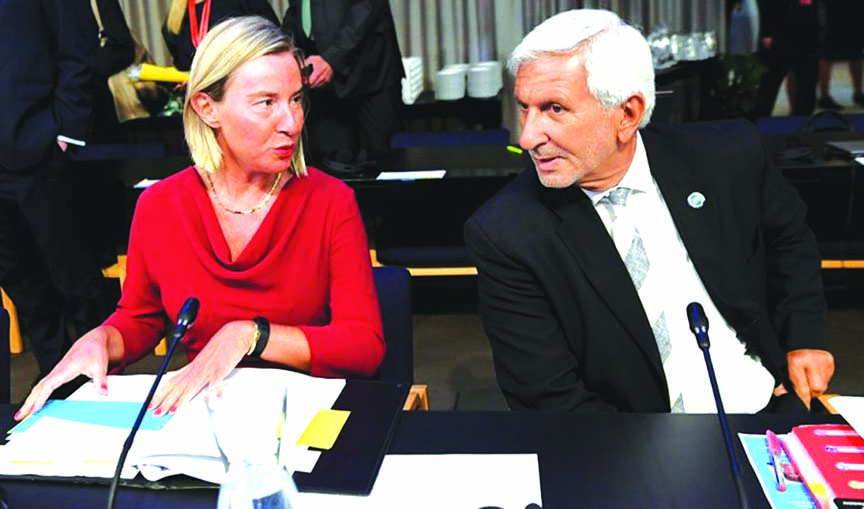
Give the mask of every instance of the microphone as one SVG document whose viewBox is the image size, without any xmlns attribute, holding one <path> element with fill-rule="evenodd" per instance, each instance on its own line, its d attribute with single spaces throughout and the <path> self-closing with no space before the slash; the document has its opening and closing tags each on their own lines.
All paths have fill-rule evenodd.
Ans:
<svg viewBox="0 0 864 509">
<path fill-rule="evenodd" d="M 741 476 L 741 469 L 737 457 L 735 446 L 730 434 L 727 415 L 724 409 L 713 365 L 709 351 L 710 343 L 708 335 L 708 319 L 701 304 L 697 302 L 691 302 L 686 309 L 689 326 L 695 337 L 698 345 L 703 353 L 717 409 L 717 413 L 721 428 L 726 448 L 732 476 L 736 486 L 739 505 L 742 509 L 748 508 L 746 495 L 744 491 Z"/>
<path fill-rule="evenodd" d="M 122 448 L 110 487 L 108 499 L 108 509 L 113 509 L 121 472 L 136 435 L 163 375 L 166 371 L 173 353 L 177 345 L 196 319 L 200 304 L 196 297 L 188 297 L 182 306 L 179 312 L 169 344 L 169 348 L 162 363 L 157 371 L 155 379 Z"/>
</svg>

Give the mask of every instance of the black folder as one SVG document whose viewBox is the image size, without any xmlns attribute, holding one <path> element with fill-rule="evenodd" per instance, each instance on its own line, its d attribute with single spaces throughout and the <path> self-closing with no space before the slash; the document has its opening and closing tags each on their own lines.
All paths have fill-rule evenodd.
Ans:
<svg viewBox="0 0 864 509">
<path fill-rule="evenodd" d="M 295 472 L 294 478 L 298 491 L 358 495 L 368 495 L 371 491 L 382 462 L 398 423 L 410 386 L 403 384 L 370 381 L 359 384 L 347 383 L 332 409 L 351 411 L 350 415 L 332 448 L 323 452 L 311 473 Z"/>
</svg>

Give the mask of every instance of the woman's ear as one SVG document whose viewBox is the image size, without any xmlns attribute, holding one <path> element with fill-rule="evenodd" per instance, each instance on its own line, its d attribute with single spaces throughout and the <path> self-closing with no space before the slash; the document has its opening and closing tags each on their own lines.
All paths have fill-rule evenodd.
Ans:
<svg viewBox="0 0 864 509">
<path fill-rule="evenodd" d="M 212 128 L 217 128 L 219 125 L 216 104 L 212 97 L 203 92 L 198 92 L 191 98 L 190 103 L 191 106 L 196 113 L 206 124 Z"/>
</svg>

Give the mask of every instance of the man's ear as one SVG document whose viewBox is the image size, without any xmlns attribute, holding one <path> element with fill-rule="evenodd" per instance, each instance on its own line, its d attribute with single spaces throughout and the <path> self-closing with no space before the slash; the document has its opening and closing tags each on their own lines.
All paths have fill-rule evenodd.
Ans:
<svg viewBox="0 0 864 509">
<path fill-rule="evenodd" d="M 190 103 L 191 106 L 196 113 L 206 124 L 212 128 L 220 127 L 215 102 L 211 96 L 203 92 L 198 92 L 191 98 Z"/>
<path fill-rule="evenodd" d="M 644 97 L 638 94 L 634 94 L 627 99 L 620 107 L 621 113 L 618 129 L 620 142 L 624 142 L 629 141 L 639 128 L 645 111 L 645 102 Z"/>
</svg>

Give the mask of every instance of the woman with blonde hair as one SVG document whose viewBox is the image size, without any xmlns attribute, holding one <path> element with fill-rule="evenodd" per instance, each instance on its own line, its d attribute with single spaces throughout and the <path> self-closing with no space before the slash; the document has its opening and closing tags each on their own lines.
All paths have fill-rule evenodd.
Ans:
<svg viewBox="0 0 864 509">
<path fill-rule="evenodd" d="M 40 408 L 55 388 L 79 375 L 87 375 L 101 393 L 107 391 L 106 377 L 109 367 L 117 370 L 147 355 L 165 334 L 189 295 L 201 301 L 199 314 L 183 342 L 190 363 L 166 378 L 151 404 L 156 413 L 171 412 L 238 366 L 280 367 L 328 377 L 370 377 L 377 369 L 385 349 L 364 224 L 351 189 L 338 179 L 305 165 L 301 143 L 304 115 L 305 82 L 302 57 L 279 27 L 261 17 L 238 17 L 219 24 L 203 40 L 192 65 L 184 110 L 184 126 L 194 165 L 147 188 L 139 198 L 131 230 L 126 277 L 118 309 L 104 323 L 81 338 L 48 376 L 36 385 L 15 418 L 22 419 Z"/>
</svg>

